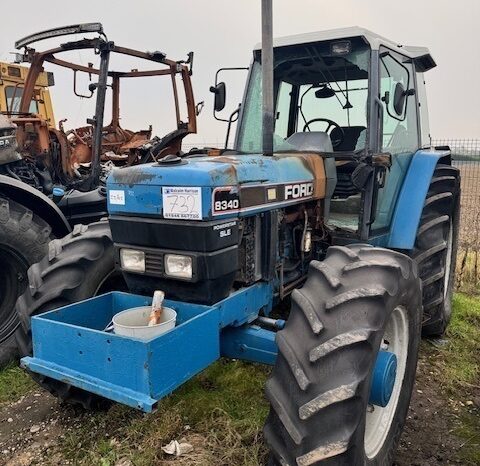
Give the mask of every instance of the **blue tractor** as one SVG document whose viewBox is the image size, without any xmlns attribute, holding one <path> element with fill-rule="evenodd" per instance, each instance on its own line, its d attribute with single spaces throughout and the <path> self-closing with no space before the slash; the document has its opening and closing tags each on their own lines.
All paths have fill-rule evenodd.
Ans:
<svg viewBox="0 0 480 466">
<path fill-rule="evenodd" d="M 430 143 L 424 73 L 436 65 L 427 48 L 401 46 L 362 28 L 349 28 L 276 39 L 271 49 L 255 49 L 232 149 L 196 150 L 180 156 L 169 155 L 153 163 L 114 170 L 108 180 L 108 220 L 87 226 L 78 226 L 64 239 L 51 241 L 48 256 L 29 270 L 30 286 L 16 304 L 22 323 L 16 336 L 25 356 L 21 362 L 38 382 L 60 398 L 92 408 L 110 399 L 150 413 L 162 398 L 222 356 L 274 365 L 265 389 L 271 408 L 264 431 L 272 465 L 391 465 L 407 413 L 414 380 L 421 334 L 441 335 L 449 321 L 458 229 L 460 177 L 447 148 L 433 148 Z M 177 312 L 177 326 L 161 336 L 144 340 L 107 331 L 113 315 L 123 310 L 149 304 L 155 289 L 166 292 L 166 305 Z M 225 83 L 213 86 L 217 111 L 225 106 Z M 124 277 L 124 291 L 115 290 L 115 271 Z"/>
</svg>

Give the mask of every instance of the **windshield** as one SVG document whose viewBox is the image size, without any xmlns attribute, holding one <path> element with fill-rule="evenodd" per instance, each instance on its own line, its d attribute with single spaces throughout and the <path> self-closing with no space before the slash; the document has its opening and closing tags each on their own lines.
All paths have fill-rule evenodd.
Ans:
<svg viewBox="0 0 480 466">
<path fill-rule="evenodd" d="M 17 86 L 6 86 L 5 89 L 5 93 L 7 104 L 8 111 L 14 113 L 18 113 L 20 108 L 20 102 L 23 95 L 23 87 Z M 29 109 L 29 113 L 38 113 L 38 103 L 32 98 Z"/>
<path fill-rule="evenodd" d="M 333 43 L 327 42 L 292 46 L 275 49 L 274 54 L 275 117 L 274 150 L 296 150 L 290 139 L 294 133 L 317 132 L 327 133 L 332 143 L 331 150 L 340 152 L 361 150 L 365 148 L 366 140 L 368 89 L 368 75 L 370 50 L 360 38 L 349 41 L 351 52 L 340 55 L 331 52 Z M 262 152 L 262 111 L 261 66 L 259 53 L 254 61 L 244 106 L 241 124 L 238 130 L 236 150 L 246 152 Z"/>
</svg>

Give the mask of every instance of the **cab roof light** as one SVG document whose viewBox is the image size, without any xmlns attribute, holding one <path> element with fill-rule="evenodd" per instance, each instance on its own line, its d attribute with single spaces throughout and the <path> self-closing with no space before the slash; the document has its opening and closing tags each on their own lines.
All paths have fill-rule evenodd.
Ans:
<svg viewBox="0 0 480 466">
<path fill-rule="evenodd" d="M 29 35 L 15 42 L 15 47 L 18 49 L 25 47 L 34 42 L 35 42 L 55 37 L 83 33 L 96 33 L 103 34 L 103 27 L 101 23 L 95 22 L 97 23 L 86 23 L 73 25 L 51 29 Z"/>
<path fill-rule="evenodd" d="M 351 52 L 352 46 L 351 41 L 347 40 L 343 41 L 340 41 L 331 43 L 331 54 L 334 55 L 345 55 Z"/>
</svg>

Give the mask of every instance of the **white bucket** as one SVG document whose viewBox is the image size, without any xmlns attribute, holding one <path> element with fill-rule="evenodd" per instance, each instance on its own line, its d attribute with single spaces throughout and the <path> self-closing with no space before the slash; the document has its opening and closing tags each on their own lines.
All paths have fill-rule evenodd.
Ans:
<svg viewBox="0 0 480 466">
<path fill-rule="evenodd" d="M 163 307 L 160 323 L 149 327 L 148 323 L 151 311 L 151 306 L 141 306 L 123 311 L 115 315 L 112 320 L 114 333 L 120 335 L 131 337 L 143 340 L 149 340 L 162 334 L 175 327 L 177 314 L 173 309 L 167 307 Z"/>
</svg>

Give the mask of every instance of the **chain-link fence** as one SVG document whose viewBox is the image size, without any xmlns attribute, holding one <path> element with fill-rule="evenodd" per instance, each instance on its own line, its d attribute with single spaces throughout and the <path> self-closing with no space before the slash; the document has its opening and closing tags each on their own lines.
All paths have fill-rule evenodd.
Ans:
<svg viewBox="0 0 480 466">
<path fill-rule="evenodd" d="M 459 251 L 457 261 L 457 287 L 465 291 L 476 292 L 480 283 L 480 139 L 440 139 L 434 141 L 435 146 L 449 146 L 452 153 L 453 165 L 459 168 L 461 173 L 461 210 L 459 244 Z"/>
</svg>

